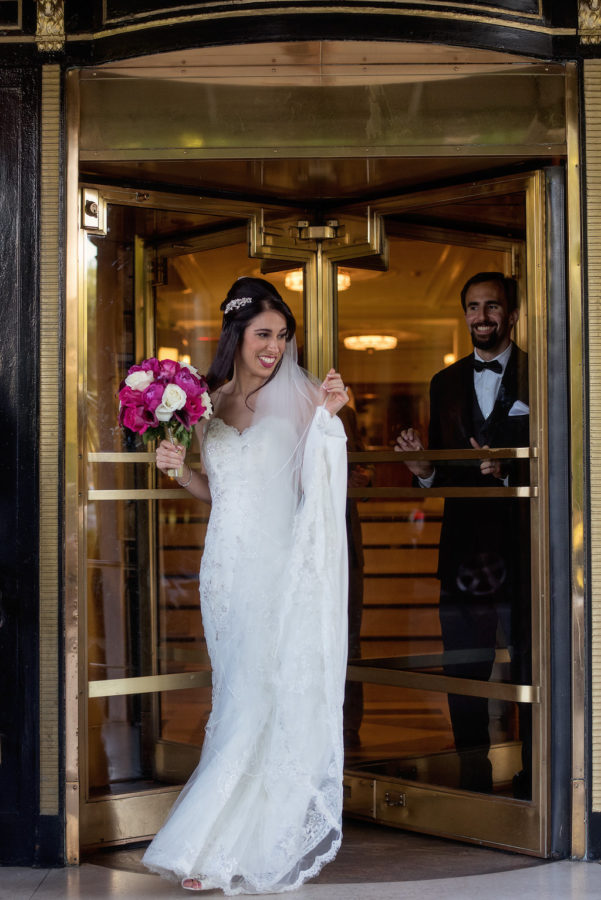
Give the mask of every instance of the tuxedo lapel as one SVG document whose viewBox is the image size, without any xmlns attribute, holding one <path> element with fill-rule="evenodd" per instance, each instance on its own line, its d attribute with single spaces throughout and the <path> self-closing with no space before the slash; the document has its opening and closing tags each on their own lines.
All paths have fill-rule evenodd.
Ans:
<svg viewBox="0 0 601 900">
<path fill-rule="evenodd" d="M 460 407 L 459 412 L 459 419 L 461 436 L 457 446 L 465 446 L 470 447 L 470 439 L 474 434 L 473 412 L 475 397 L 472 356 L 460 361 L 465 364 L 461 366 L 459 373 L 459 383 L 457 387 Z"/>
<path fill-rule="evenodd" d="M 514 343 L 513 348 L 505 370 L 494 407 L 487 422 L 487 431 L 490 436 L 490 441 L 496 443 L 503 442 L 503 436 L 508 422 L 509 412 L 518 398 L 527 403 L 527 374 L 524 370 L 524 362 L 525 356 Z M 502 433 L 497 438 L 498 432 Z"/>
</svg>

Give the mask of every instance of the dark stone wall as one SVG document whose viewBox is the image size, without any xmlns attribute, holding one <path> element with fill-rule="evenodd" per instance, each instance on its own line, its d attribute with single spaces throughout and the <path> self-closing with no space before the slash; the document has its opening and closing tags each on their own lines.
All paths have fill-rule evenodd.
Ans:
<svg viewBox="0 0 601 900">
<path fill-rule="evenodd" d="M 543 0 L 539 8 L 539 0 L 450 0 L 441 7 L 439 16 L 432 17 L 432 7 L 415 1 L 410 4 L 397 0 L 305 0 L 303 14 L 298 14 L 296 0 L 251 0 L 242 7 L 233 0 L 181 0 L 176 4 L 161 0 L 65 0 L 65 31 L 71 38 L 63 51 L 46 55 L 47 59 L 64 59 L 68 65 L 93 65 L 114 59 L 134 57 L 140 54 L 232 43 L 313 40 L 395 40 L 453 44 L 551 58 L 574 58 L 600 54 L 600 45 L 582 45 L 577 35 L 554 34 L 552 29 L 576 29 L 578 25 L 578 0 Z M 7 16 L 4 23 L 0 18 L 0 60 L 37 59 L 39 55 L 35 44 L 13 42 L 19 33 Z M 32 0 L 22 0 L 22 34 L 32 36 L 36 30 L 35 5 Z M 2 42 L 3 33 L 11 36 L 11 42 Z"/>
<path fill-rule="evenodd" d="M 38 488 L 37 478 L 39 313 L 38 308 L 38 135 L 39 70 L 0 69 L 0 385 L 0 608 L 0 729 L 1 751 L 0 778 L 0 859 L 31 864 L 35 858 L 38 794 Z"/>
</svg>

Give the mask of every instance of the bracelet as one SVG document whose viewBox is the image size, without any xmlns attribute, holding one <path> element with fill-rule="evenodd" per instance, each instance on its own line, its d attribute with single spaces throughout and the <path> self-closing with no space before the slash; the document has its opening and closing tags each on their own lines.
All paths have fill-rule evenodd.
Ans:
<svg viewBox="0 0 601 900">
<path fill-rule="evenodd" d="M 185 488 L 186 487 L 191 483 L 193 473 L 191 467 L 186 463 L 183 464 L 187 466 L 189 470 L 189 477 L 187 481 L 186 482 L 182 482 L 178 480 L 177 481 L 178 485 Z"/>
</svg>

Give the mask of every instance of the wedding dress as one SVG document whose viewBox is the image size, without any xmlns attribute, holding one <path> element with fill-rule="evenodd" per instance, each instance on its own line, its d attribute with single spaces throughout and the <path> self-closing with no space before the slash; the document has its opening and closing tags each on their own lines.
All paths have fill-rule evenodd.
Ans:
<svg viewBox="0 0 601 900">
<path fill-rule="evenodd" d="M 144 855 L 145 866 L 171 880 L 195 877 L 229 894 L 281 892 L 297 888 L 336 855 L 341 839 L 343 743 L 342 720 L 347 640 L 347 578 L 345 504 L 347 468 L 343 425 L 321 406 L 312 413 L 303 441 L 299 485 L 291 481 L 288 463 L 298 447 L 298 433 L 286 417 L 261 417 L 242 433 L 215 416 L 206 426 L 203 456 L 212 495 L 212 508 L 199 579 L 204 630 L 213 670 L 213 703 L 200 763 L 182 791 L 168 819 Z"/>
</svg>

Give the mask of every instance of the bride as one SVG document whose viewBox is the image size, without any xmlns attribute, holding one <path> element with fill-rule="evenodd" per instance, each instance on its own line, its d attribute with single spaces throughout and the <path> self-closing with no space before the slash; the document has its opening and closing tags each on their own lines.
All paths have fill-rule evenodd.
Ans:
<svg viewBox="0 0 601 900">
<path fill-rule="evenodd" d="M 200 574 L 200 595 L 205 634 L 213 672 L 213 703 L 200 762 L 142 860 L 148 868 L 195 891 L 219 888 L 226 894 L 281 892 L 297 888 L 336 855 L 341 839 L 343 744 L 342 721 L 347 639 L 347 580 L 345 504 L 347 474 L 344 429 L 336 414 L 349 399 L 340 375 L 332 369 L 320 386 L 297 365 L 293 314 L 272 285 L 262 279 L 244 277 L 235 282 L 222 305 L 223 325 L 216 357 L 207 375 L 215 412 L 200 434 L 205 475 L 185 465 L 179 483 L 197 498 L 212 503 Z M 157 466 L 163 471 L 180 467 L 185 453 L 164 440 L 157 450 Z"/>
</svg>

